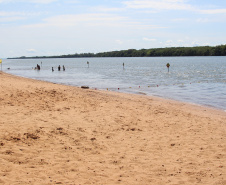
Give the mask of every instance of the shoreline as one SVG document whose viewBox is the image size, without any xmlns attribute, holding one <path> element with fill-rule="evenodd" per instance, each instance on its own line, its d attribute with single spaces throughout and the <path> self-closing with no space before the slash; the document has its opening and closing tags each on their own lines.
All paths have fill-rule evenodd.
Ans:
<svg viewBox="0 0 226 185">
<path fill-rule="evenodd" d="M 0 71 L 0 110 L 1 114 L 0 131 L 0 174 L 0 184 L 105 184 L 207 184 L 226 185 L 225 161 L 226 151 L 226 113 L 222 110 L 156 97 L 101 90 L 86 89 L 16 76 Z"/>
<path fill-rule="evenodd" d="M 196 103 L 189 101 L 178 100 L 173 98 L 155 95 L 145 93 L 141 92 L 137 92 L 137 91 L 132 92 L 121 90 L 123 91 L 117 91 L 115 87 L 115 90 L 110 90 L 112 89 L 111 88 L 107 88 L 108 90 L 104 89 L 106 88 L 100 89 L 98 89 L 94 87 L 90 88 L 90 90 L 96 90 L 100 91 L 109 92 L 121 93 L 133 95 L 141 95 L 143 96 L 154 97 L 171 101 L 173 101 L 188 104 L 198 106 L 205 108 L 213 109 L 221 111 L 226 112 L 226 109 L 220 108 L 216 106 L 210 105 L 205 105 L 197 103 Z M 58 83 L 44 80 L 32 78 L 16 75 L 8 73 L 4 71 L 2 72 L 13 76 L 17 76 L 22 78 L 35 80 L 44 82 L 67 86 L 72 87 L 80 88 L 80 86 L 76 86 L 68 84 L 62 83 Z"/>
</svg>

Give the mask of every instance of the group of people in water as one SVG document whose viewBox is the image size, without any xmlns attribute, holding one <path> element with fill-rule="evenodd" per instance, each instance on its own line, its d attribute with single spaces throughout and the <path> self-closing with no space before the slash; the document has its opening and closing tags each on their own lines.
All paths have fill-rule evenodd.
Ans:
<svg viewBox="0 0 226 185">
<path fill-rule="evenodd" d="M 37 70 L 40 70 L 40 65 L 36 64 L 38 65 L 33 69 Z"/>
<path fill-rule="evenodd" d="M 37 66 L 34 68 L 35 70 L 40 70 L 41 68 L 40 65 L 38 63 Z M 58 66 L 58 71 L 61 71 L 61 66 L 60 65 Z M 65 66 L 64 65 L 62 67 L 64 72 L 65 71 Z M 54 71 L 54 68 L 52 67 L 52 73 Z M 41 63 L 42 64 L 42 63 Z M 33 69 L 33 68 L 32 69 Z"/>
<path fill-rule="evenodd" d="M 37 64 L 37 67 L 33 68 L 36 70 L 40 70 L 40 66 L 41 65 Z M 61 71 L 61 66 L 59 64 L 58 69 L 58 71 Z M 65 66 L 63 64 L 62 69 L 63 67 L 63 71 L 65 71 Z M 89 62 L 87 60 L 88 68 L 89 66 Z M 125 65 L 123 62 L 123 70 Z M 54 69 L 52 66 L 52 71 L 53 73 Z M 42 62 L 41 63 L 42 65 Z M 168 66 L 167 65 L 167 67 L 168 67 Z"/>
<path fill-rule="evenodd" d="M 59 64 L 58 69 L 59 72 L 61 70 L 61 66 Z M 65 71 L 65 66 L 63 65 L 62 69 L 63 67 L 63 71 Z M 53 73 L 54 69 L 52 66 L 52 71 Z"/>
</svg>

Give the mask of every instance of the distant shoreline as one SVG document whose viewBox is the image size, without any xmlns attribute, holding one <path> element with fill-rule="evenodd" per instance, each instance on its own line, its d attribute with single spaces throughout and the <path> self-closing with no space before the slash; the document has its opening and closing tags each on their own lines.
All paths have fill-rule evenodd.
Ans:
<svg viewBox="0 0 226 185">
<path fill-rule="evenodd" d="M 139 49 L 141 50 L 132 49 L 116 51 L 102 52 L 94 54 L 95 53 L 83 53 L 77 54 L 79 53 L 65 55 L 53 56 L 38 56 L 28 57 L 24 56 L 18 57 L 11 57 L 6 59 L 35 59 L 56 58 L 86 58 L 107 57 L 177 57 L 182 56 L 186 57 L 191 56 L 226 56 L 226 45 L 220 45 L 218 46 L 209 46 L 189 47 L 177 47 L 165 48 L 145 49 Z"/>
</svg>

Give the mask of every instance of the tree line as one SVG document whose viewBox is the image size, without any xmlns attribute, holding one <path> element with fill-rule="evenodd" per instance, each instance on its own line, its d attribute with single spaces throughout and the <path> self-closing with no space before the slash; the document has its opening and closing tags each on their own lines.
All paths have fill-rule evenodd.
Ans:
<svg viewBox="0 0 226 185">
<path fill-rule="evenodd" d="M 150 57 L 177 56 L 226 56 L 226 45 L 219 45 L 221 46 L 210 47 L 210 46 L 190 47 L 176 47 L 166 48 L 146 49 L 139 49 L 141 50 L 131 49 L 119 51 L 106 52 L 98 53 L 94 56 L 99 57 Z"/>
<path fill-rule="evenodd" d="M 27 58 L 71 58 L 92 57 L 160 57 L 181 56 L 226 56 L 226 45 L 221 45 L 217 46 L 207 46 L 187 47 L 175 47 L 165 48 L 145 49 L 139 49 L 141 50 L 131 49 L 118 51 L 102 52 L 94 54 L 95 53 L 82 53 L 78 54 L 78 53 L 66 55 L 54 56 L 45 56 L 27 57 L 23 56 L 18 58 L 24 59 Z"/>
</svg>

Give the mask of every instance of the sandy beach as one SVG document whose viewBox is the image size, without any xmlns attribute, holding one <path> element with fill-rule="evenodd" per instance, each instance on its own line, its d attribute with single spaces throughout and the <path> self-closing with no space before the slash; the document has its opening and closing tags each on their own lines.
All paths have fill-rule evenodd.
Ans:
<svg viewBox="0 0 226 185">
<path fill-rule="evenodd" d="M 209 185 L 226 185 L 226 112 L 196 105 L 142 95 L 137 95 L 114 92 L 85 89 L 23 78 L 0 72 L 0 184 L 38 184 L 82 184 L 104 184 L 141 185 L 192 185 L 196 184 Z"/>
</svg>

